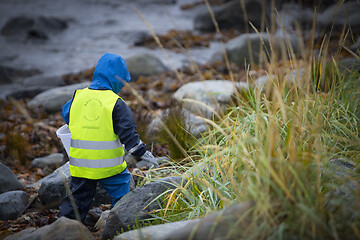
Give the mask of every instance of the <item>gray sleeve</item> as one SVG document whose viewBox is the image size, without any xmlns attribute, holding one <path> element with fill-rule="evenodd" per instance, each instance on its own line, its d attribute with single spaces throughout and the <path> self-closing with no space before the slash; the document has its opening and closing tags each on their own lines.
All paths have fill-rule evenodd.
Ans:
<svg viewBox="0 0 360 240">
<path fill-rule="evenodd" d="M 116 103 L 114 107 L 112 115 L 113 117 L 113 125 L 114 131 L 119 137 L 121 143 L 125 145 L 125 149 L 135 156 L 139 157 L 143 155 L 146 151 L 146 145 L 140 140 L 139 135 L 136 130 L 137 126 L 131 110 L 125 102 L 119 98 Z"/>
</svg>

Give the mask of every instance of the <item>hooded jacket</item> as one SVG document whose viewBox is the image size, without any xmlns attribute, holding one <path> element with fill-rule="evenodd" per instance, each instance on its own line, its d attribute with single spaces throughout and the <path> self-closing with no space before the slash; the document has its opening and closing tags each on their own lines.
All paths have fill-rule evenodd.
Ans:
<svg viewBox="0 0 360 240">
<path fill-rule="evenodd" d="M 111 90 L 118 95 L 124 85 L 122 81 L 129 82 L 131 79 L 125 60 L 118 55 L 106 53 L 99 60 L 97 64 L 93 75 L 92 82 L 89 88 L 101 91 L 102 90 Z M 140 139 L 136 129 L 136 123 L 131 110 L 124 101 L 119 98 L 114 107 L 112 115 L 114 132 L 119 136 L 120 141 L 124 144 L 127 151 L 131 151 L 132 155 L 140 157 L 146 152 L 146 146 Z M 73 98 L 62 107 L 62 115 L 65 122 L 69 125 L 69 114 Z"/>
</svg>

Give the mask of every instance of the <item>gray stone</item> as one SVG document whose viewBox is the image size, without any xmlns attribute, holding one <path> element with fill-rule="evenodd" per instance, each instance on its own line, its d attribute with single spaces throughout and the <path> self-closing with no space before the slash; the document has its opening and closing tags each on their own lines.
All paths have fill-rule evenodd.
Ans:
<svg viewBox="0 0 360 240">
<path fill-rule="evenodd" d="M 360 71 L 360 62 L 358 59 L 354 58 L 347 58 L 340 60 L 338 63 L 339 71 L 345 73 L 353 74 L 354 73 L 359 73 Z"/>
<path fill-rule="evenodd" d="M 324 198 L 324 205 L 327 211 L 331 212 L 334 217 L 336 222 L 343 223 L 345 218 L 349 222 L 357 221 L 354 219 L 359 219 L 360 215 L 360 211 L 359 206 L 360 202 L 359 197 L 359 187 L 360 181 L 353 178 L 349 181 L 345 180 L 349 178 L 344 178 L 345 182 L 339 187 L 334 190 L 327 193 Z M 344 239 L 356 239 L 356 236 L 350 236 L 355 234 L 353 233 L 355 232 L 349 231 L 346 234 L 350 235 L 342 238 Z"/>
<path fill-rule="evenodd" d="M 100 217 L 96 223 L 94 227 L 96 229 L 100 229 L 104 228 L 105 225 L 110 213 L 110 210 L 107 210 L 103 212 L 102 213 Z"/>
<path fill-rule="evenodd" d="M 104 230 L 102 234 L 102 239 L 110 239 L 114 237 L 117 233 L 123 231 L 121 230 L 127 231 L 131 227 L 135 225 L 137 221 L 145 220 L 150 218 L 149 212 L 160 209 L 159 204 L 155 199 L 169 189 L 172 190 L 176 188 L 182 181 L 182 177 L 169 177 L 167 178 L 159 179 L 158 181 L 149 183 L 141 187 L 136 188 L 132 191 L 124 196 L 119 201 L 113 208 L 107 221 L 106 222 Z"/>
<path fill-rule="evenodd" d="M 63 240 L 85 240 L 94 239 L 91 233 L 84 225 L 79 222 L 75 220 L 69 219 L 65 217 L 62 217 L 57 220 L 51 224 L 37 229 L 25 229 L 25 230 L 15 234 L 7 237 L 6 240 L 38 240 L 42 239 Z"/>
<path fill-rule="evenodd" d="M 5 165 L 0 162 L 0 193 L 2 193 L 14 190 L 19 190 L 24 188 L 24 187 L 20 182 L 12 171 Z"/>
<path fill-rule="evenodd" d="M 209 129 L 209 125 L 203 120 L 189 111 L 184 109 L 183 108 L 180 112 L 182 119 L 184 122 L 184 126 L 183 126 L 192 136 L 197 137 L 197 138 L 202 136 L 201 134 L 205 132 Z M 160 133 L 163 128 L 163 124 L 162 123 L 166 122 L 167 117 L 168 119 L 169 110 L 165 110 L 165 111 L 160 112 L 158 116 L 153 119 L 148 126 L 146 134 L 146 139 L 149 139 L 154 142 L 158 140 L 157 138 L 159 133 Z"/>
<path fill-rule="evenodd" d="M 333 177 L 340 178 L 346 178 L 350 177 L 355 173 L 354 171 L 355 167 L 355 163 L 348 159 L 331 159 L 330 161 L 326 163 L 322 170 L 323 174 L 328 176 L 331 178 L 335 178 Z"/>
<path fill-rule="evenodd" d="M 240 66 L 244 66 L 246 62 L 246 64 L 252 64 L 250 63 L 258 64 L 266 62 L 269 58 L 269 55 L 273 56 L 276 54 L 277 57 L 281 59 L 288 58 L 289 54 L 288 55 L 287 49 L 290 44 L 295 54 L 299 51 L 299 39 L 292 35 L 287 35 L 286 37 L 279 35 L 269 37 L 269 35 L 265 33 L 251 33 L 249 34 L 243 34 L 238 37 L 231 40 L 225 44 L 227 54 L 230 62 L 235 63 Z M 251 46 L 249 49 L 249 45 Z"/>
<path fill-rule="evenodd" d="M 360 13 L 359 15 L 360 7 L 360 2 L 356 1 L 351 1 L 353 2 L 346 2 L 342 4 L 335 4 L 326 9 L 326 10 L 318 15 L 317 21 L 317 25 L 320 27 L 328 26 L 330 29 L 334 24 L 334 27 L 338 27 L 341 28 L 346 24 L 350 25 L 351 27 L 355 27 L 360 25 Z"/>
<path fill-rule="evenodd" d="M 126 59 L 126 63 L 132 79 L 132 81 L 136 81 L 140 76 L 147 76 L 156 75 L 165 71 L 169 71 L 169 68 L 164 65 L 161 61 L 160 59 L 153 55 L 151 54 L 145 53 L 143 54 L 138 54 L 133 56 Z"/>
<path fill-rule="evenodd" d="M 47 176 L 47 174 L 49 174 L 64 164 L 66 161 L 64 157 L 64 154 L 60 153 L 56 153 L 43 157 L 35 158 L 32 162 L 30 167 L 35 168 L 41 168 Z"/>
<path fill-rule="evenodd" d="M 306 71 L 302 68 L 298 69 L 295 69 L 291 71 L 284 76 L 284 81 L 285 81 L 290 84 L 296 84 L 298 86 L 303 86 L 304 84 L 305 72 Z"/>
<path fill-rule="evenodd" d="M 23 78 L 29 77 L 40 74 L 42 72 L 36 69 L 17 69 L 10 67 L 4 66 L 0 66 L 0 84 L 15 83 L 20 81 L 21 82 Z"/>
<path fill-rule="evenodd" d="M 213 112 L 220 113 L 225 111 L 229 104 L 231 104 L 232 96 L 237 93 L 238 90 L 247 90 L 247 83 L 233 83 L 232 81 L 224 80 L 208 80 L 206 81 L 191 82 L 182 86 L 173 94 L 173 98 L 177 101 L 182 103 L 183 108 L 189 110 L 191 113 L 205 117 L 211 117 L 213 114 Z M 208 107 L 212 108 L 215 111 L 211 111 Z"/>
<path fill-rule="evenodd" d="M 185 225 L 185 226 L 173 231 L 163 238 L 165 240 L 185 240 L 189 239 L 204 240 L 227 239 L 242 239 L 242 230 L 249 226 L 252 220 L 251 213 L 251 209 L 255 204 L 252 202 L 242 202 L 230 206 L 224 209 L 211 214 L 201 219 L 197 223 L 191 222 Z"/>
<path fill-rule="evenodd" d="M 88 215 L 86 216 L 84 224 L 87 226 L 89 226 L 93 227 L 98 221 L 104 211 L 97 207 L 98 208 L 93 208 L 89 210 Z"/>
<path fill-rule="evenodd" d="M 0 98 L 9 99 L 10 97 L 16 99 L 32 98 L 41 93 L 47 90 L 51 89 L 51 86 L 25 86 L 14 84 L 7 89 L 2 89 L 3 98 L 1 95 Z"/>
<path fill-rule="evenodd" d="M 135 1 L 143 4 L 174 4 L 178 1 L 176 0 L 137 0 Z"/>
<path fill-rule="evenodd" d="M 357 40 L 350 48 L 351 50 L 356 53 L 356 52 L 360 51 L 360 38 L 359 36 Z"/>
<path fill-rule="evenodd" d="M 70 182 L 71 178 L 69 166 L 68 162 L 56 170 L 51 174 L 40 180 L 37 184 L 41 184 L 38 193 L 38 197 L 41 201 L 45 208 L 55 208 L 59 206 L 62 199 L 66 196 L 67 192 L 65 185 L 66 183 L 70 190 Z"/>
<path fill-rule="evenodd" d="M 200 219 L 192 219 L 194 220 L 190 220 L 174 222 L 170 223 L 151 226 L 131 231 L 127 232 L 126 232 L 115 237 L 114 240 L 136 240 L 140 239 L 157 240 L 163 240 L 167 238 L 172 232 L 176 232 L 177 230 L 182 228 L 186 226 L 187 224 L 191 224 L 195 225 L 199 220 Z"/>
<path fill-rule="evenodd" d="M 273 83 L 277 78 L 277 76 L 275 75 L 264 75 L 255 80 L 254 84 L 254 88 L 257 88 L 263 91 L 267 91 L 268 88 L 270 90 Z"/>
<path fill-rule="evenodd" d="M 37 75 L 39 76 L 35 76 L 28 78 L 26 78 L 23 83 L 24 86 L 60 86 L 65 85 L 65 83 L 63 77 L 60 75 Z"/>
<path fill-rule="evenodd" d="M 220 30 L 235 28 L 237 29 L 244 30 L 246 29 L 246 25 L 248 25 L 250 30 L 253 28 L 248 24 L 249 20 L 256 28 L 260 28 L 261 24 L 262 14 L 262 10 L 261 1 L 257 0 L 245 0 L 244 2 L 248 21 L 244 22 L 244 14 L 239 1 L 235 0 L 227 3 L 217 8 L 213 9 L 216 21 L 218 23 Z M 214 31 L 215 29 L 214 25 L 209 12 L 206 8 L 205 11 L 194 18 L 194 29 L 202 31 Z"/>
<path fill-rule="evenodd" d="M 11 192 L 7 192 L 0 194 L 0 220 L 14 220 L 18 218 L 25 208 L 28 202 L 29 198 L 29 197 L 25 192 L 21 191 L 9 191 Z"/>
<path fill-rule="evenodd" d="M 62 107 L 67 101 L 71 99 L 74 93 L 74 91 L 80 89 L 88 87 L 90 84 L 90 82 L 82 82 L 84 83 L 74 84 L 72 85 L 55 88 L 41 93 L 35 97 L 35 98 L 28 102 L 28 106 L 31 107 L 38 107 L 42 106 L 48 112 L 56 112 L 61 111 Z"/>
<path fill-rule="evenodd" d="M 45 40 L 49 39 L 52 34 L 60 32 L 67 28 L 67 22 L 61 19 L 53 17 L 41 17 L 43 16 L 35 17 L 28 17 L 18 16 L 20 17 L 15 17 L 9 20 L 4 26 L 1 30 L 1 34 L 4 36 L 18 39 L 19 40 L 35 39 L 40 40 Z"/>
<path fill-rule="evenodd" d="M 58 207 L 62 199 L 66 196 L 67 192 L 65 184 L 67 184 L 70 188 L 71 176 L 69 166 L 69 161 L 49 175 L 40 180 L 36 183 L 28 186 L 28 187 L 32 187 L 39 188 L 38 197 L 45 208 L 54 208 Z M 100 206 L 100 204 L 107 204 L 111 203 L 112 199 L 110 195 L 106 192 L 100 184 L 98 183 L 96 193 L 94 197 L 92 205 L 95 206 Z M 135 188 L 134 187 L 134 183 L 132 180 L 131 185 L 131 189 Z"/>
</svg>

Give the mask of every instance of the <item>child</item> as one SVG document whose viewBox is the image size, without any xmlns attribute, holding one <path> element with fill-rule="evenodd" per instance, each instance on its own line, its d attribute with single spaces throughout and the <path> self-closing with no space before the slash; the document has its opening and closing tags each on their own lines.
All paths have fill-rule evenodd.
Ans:
<svg viewBox="0 0 360 240">
<path fill-rule="evenodd" d="M 146 161 L 156 167 L 158 159 L 146 150 L 146 146 L 139 138 L 136 128 L 136 123 L 131 110 L 121 98 L 117 95 L 124 85 L 120 79 L 129 82 L 131 78 L 124 59 L 114 54 L 106 53 L 99 60 L 95 69 L 91 85 L 87 88 L 75 91 L 73 98 L 63 106 L 62 115 L 72 134 L 69 160 L 70 164 L 71 182 L 71 190 L 82 222 L 84 222 L 96 191 L 98 181 L 113 199 L 111 207 L 123 196 L 130 191 L 130 175 L 123 157 L 124 153 L 123 144 L 127 151 L 139 159 Z M 75 213 L 70 198 L 65 197 L 59 208 L 59 216 L 64 216 L 75 219 Z"/>
</svg>

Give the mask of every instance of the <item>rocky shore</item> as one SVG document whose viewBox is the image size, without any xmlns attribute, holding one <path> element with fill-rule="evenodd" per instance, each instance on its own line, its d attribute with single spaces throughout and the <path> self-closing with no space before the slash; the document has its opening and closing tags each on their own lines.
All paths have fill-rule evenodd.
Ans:
<svg viewBox="0 0 360 240">
<path fill-rule="evenodd" d="M 303 5 L 274 0 L 275 6 L 263 6 L 260 1 L 245 0 L 242 7 L 237 0 L 209 1 L 222 34 L 217 33 L 205 4 L 201 1 L 150 0 L 120 1 L 113 0 L 47 1 L 4 0 L 0 4 L 0 113 L 1 117 L 0 130 L 0 239 L 41 239 L 45 236 L 64 239 L 136 239 L 143 235 L 147 239 L 187 239 L 194 225 L 198 226 L 197 239 L 204 239 L 219 214 L 229 216 L 229 222 L 244 213 L 252 206 L 253 202 L 241 202 L 204 218 L 152 226 L 137 230 L 133 230 L 138 221 L 145 220 L 161 208 L 157 200 L 165 193 L 169 193 L 186 183 L 186 174 L 166 171 L 169 161 L 161 162 L 159 170 L 154 170 L 142 162 L 137 163 L 128 154 L 126 160 L 133 176 L 132 191 L 120 200 L 113 209 L 109 210 L 110 196 L 99 186 L 85 226 L 77 221 L 57 217 L 58 204 L 66 194 L 70 176 L 66 153 L 55 131 L 64 124 L 60 114 L 62 106 L 72 97 L 74 90 L 89 86 L 96 60 L 105 52 L 114 52 L 125 57 L 133 81 L 121 91 L 120 95 L 133 110 L 141 137 L 150 146 L 156 156 L 167 156 L 173 160 L 177 159 L 163 136 L 163 123 L 169 120 L 173 112 L 177 113 L 186 131 L 198 138 L 211 127 L 207 120 L 225 112 L 228 106 L 235 104 L 233 96 L 258 88 L 265 92 L 273 78 L 262 68 L 270 61 L 279 61 L 279 69 L 291 57 L 301 58 L 307 42 L 313 34 L 315 39 L 320 39 L 333 27 L 335 42 L 343 26 L 351 26 L 354 38 L 344 41 L 340 56 L 336 61 L 343 71 L 360 72 L 360 63 L 346 49 L 357 51 L 360 46 L 360 3 L 356 1 L 347 1 L 338 9 L 334 0 L 323 1 L 318 7 L 315 28 L 311 29 L 314 19 L 314 8 L 311 1 L 303 1 Z M 291 84 L 302 79 L 303 68 L 299 68 L 283 73 L 283 79 Z M 133 9 L 137 9 L 148 21 L 160 39 L 161 46 L 153 39 L 150 31 Z M 334 161 L 333 165 L 344 174 L 356 168 L 353 164 Z M 275 22 L 275 30 L 269 34 L 264 27 L 269 27 L 274 13 L 273 7 L 278 7 L 280 19 Z M 216 226 L 217 237 L 227 230 L 225 222 Z M 155 172 L 159 175 L 155 178 L 145 178 Z M 229 68 L 224 58 L 224 51 L 229 61 Z M 243 7 L 248 21 L 244 22 Z M 248 22 L 260 31 L 254 31 Z M 338 51 L 330 46 L 329 51 Z M 63 234 L 71 231 L 71 235 Z"/>
</svg>

